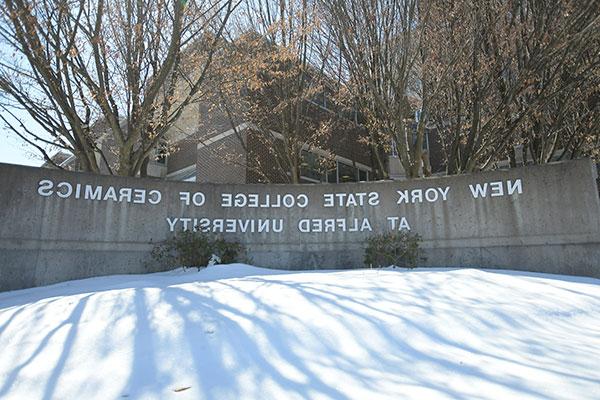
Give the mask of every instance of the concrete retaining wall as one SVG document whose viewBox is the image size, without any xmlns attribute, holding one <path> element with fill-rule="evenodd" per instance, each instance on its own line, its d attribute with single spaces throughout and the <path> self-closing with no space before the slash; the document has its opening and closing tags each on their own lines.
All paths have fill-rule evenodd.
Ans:
<svg viewBox="0 0 600 400">
<path fill-rule="evenodd" d="M 363 249 L 365 238 L 374 233 L 392 229 L 410 229 L 422 235 L 426 259 L 423 266 L 464 266 L 513 269 L 600 277 L 600 206 L 593 164 L 588 159 L 570 162 L 459 176 L 408 181 L 329 185 L 215 185 L 104 176 L 0 164 L 0 290 L 9 290 L 104 274 L 146 272 L 152 243 L 163 240 L 174 231 L 197 225 L 237 238 L 247 244 L 255 265 L 292 269 L 363 267 Z"/>
</svg>

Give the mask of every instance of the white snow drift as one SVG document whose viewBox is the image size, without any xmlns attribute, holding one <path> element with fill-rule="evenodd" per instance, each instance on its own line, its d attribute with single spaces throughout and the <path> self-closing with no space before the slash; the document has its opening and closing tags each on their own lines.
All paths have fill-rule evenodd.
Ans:
<svg viewBox="0 0 600 400">
<path fill-rule="evenodd" d="M 600 280 L 503 271 L 455 270 L 370 270 L 303 272 L 295 273 L 260 269 L 243 265 L 213 266 L 200 272 L 180 270 L 162 274 L 104 277 L 0 294 L 0 399 L 165 399 L 376 399 L 600 399 Z"/>
</svg>

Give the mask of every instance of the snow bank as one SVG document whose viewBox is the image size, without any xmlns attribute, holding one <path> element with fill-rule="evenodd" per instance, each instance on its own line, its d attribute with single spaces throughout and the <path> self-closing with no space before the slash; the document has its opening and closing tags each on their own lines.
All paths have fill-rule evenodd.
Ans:
<svg viewBox="0 0 600 400">
<path fill-rule="evenodd" d="M 518 272 L 463 269 L 315 271 L 299 272 L 269 270 L 237 264 L 211 267 L 199 272 L 178 270 L 157 274 L 101 277 L 0 294 L 0 399 L 105 399 L 109 398 L 178 399 L 341 399 L 345 398 L 436 399 L 600 399 L 600 328 L 600 280 Z"/>
</svg>

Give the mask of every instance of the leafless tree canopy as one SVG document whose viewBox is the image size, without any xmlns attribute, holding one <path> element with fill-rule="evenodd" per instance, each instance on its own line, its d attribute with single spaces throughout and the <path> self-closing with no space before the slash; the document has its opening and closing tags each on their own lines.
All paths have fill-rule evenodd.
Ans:
<svg viewBox="0 0 600 400">
<path fill-rule="evenodd" d="M 168 0 L 70 0 L 48 1 L 6 0 L 1 7 L 0 38 L 3 42 L 0 64 L 0 118 L 17 134 L 44 151 L 44 142 L 74 152 L 84 170 L 99 172 L 103 168 L 122 175 L 143 174 L 145 163 L 166 138 L 166 132 L 193 101 L 209 101 L 231 114 L 231 119 L 252 122 L 283 174 L 298 183 L 303 149 L 320 146 L 332 132 L 330 119 L 315 116 L 309 105 L 319 96 L 330 95 L 339 104 L 354 108 L 367 133 L 377 171 L 386 179 L 388 166 L 385 154 L 393 140 L 408 178 L 428 173 L 423 143 L 425 130 L 431 130 L 442 145 L 448 174 L 492 168 L 498 160 L 510 159 L 514 166 L 522 148 L 524 159 L 540 164 L 560 157 L 600 156 L 600 3 L 596 0 L 223 0 L 198 1 Z M 47 132 L 44 136 L 18 121 L 26 111 Z M 209 90 L 202 90 L 209 79 Z"/>
<path fill-rule="evenodd" d="M 425 79 L 442 85 L 439 94 L 432 99 L 430 119 L 437 129 L 445 149 L 448 173 L 467 172 L 487 168 L 499 159 L 510 157 L 514 164 L 514 146 L 522 143 L 535 162 L 547 162 L 560 147 L 564 154 L 582 154 L 582 135 L 591 140 L 589 146 L 598 141 L 598 86 L 600 14 L 598 1 L 528 0 L 482 1 L 473 6 L 473 1 L 458 1 L 433 1 L 431 11 L 432 21 L 428 28 L 428 44 L 431 64 Z M 439 72 L 449 68 L 451 74 L 443 75 Z"/>
<path fill-rule="evenodd" d="M 238 3 L 228 0 L 201 1 L 165 0 L 50 0 L 46 1 L 6 0 L 0 8 L 0 37 L 3 43 L 3 53 L 0 63 L 0 89 L 2 96 L 3 120 L 14 132 L 40 149 L 49 161 L 51 160 L 41 144 L 48 143 L 72 152 L 84 170 L 98 172 L 103 166 L 112 173 L 135 176 L 141 172 L 148 158 L 185 107 L 194 100 L 201 87 L 215 47 L 229 17 Z M 24 110 L 44 129 L 49 138 L 21 123 L 19 115 Z M 182 58 L 196 61 L 193 72 L 182 70 Z M 116 163 L 109 162 L 116 157 Z"/>
<path fill-rule="evenodd" d="M 338 47 L 342 65 L 341 70 L 346 72 L 348 76 L 346 83 L 349 92 L 357 101 L 369 132 L 371 145 L 376 148 L 387 145 L 393 139 L 397 144 L 401 161 L 409 176 L 417 175 L 421 162 L 423 138 L 423 126 L 413 135 L 412 116 L 421 103 L 419 73 L 421 69 L 424 26 L 427 26 L 428 10 L 417 0 L 396 1 L 392 0 L 373 1 L 367 0 L 334 0 L 323 4 Z M 387 171 L 379 151 L 374 150 L 379 170 Z"/>
<path fill-rule="evenodd" d="M 279 181 L 299 182 L 304 150 L 323 146 L 331 132 L 332 116 L 320 108 L 326 95 L 327 85 L 323 78 L 321 53 L 318 45 L 320 41 L 319 19 L 315 2 L 306 0 L 247 1 L 241 9 L 232 25 L 238 35 L 227 44 L 228 49 L 217 70 L 219 97 L 218 102 L 235 121 L 243 120 L 252 124 L 253 143 L 260 142 L 262 154 L 266 153 L 271 165 L 272 174 Z M 253 156 L 250 148 L 248 165 L 264 182 L 272 179 L 263 166 L 255 164 L 259 158 Z"/>
</svg>

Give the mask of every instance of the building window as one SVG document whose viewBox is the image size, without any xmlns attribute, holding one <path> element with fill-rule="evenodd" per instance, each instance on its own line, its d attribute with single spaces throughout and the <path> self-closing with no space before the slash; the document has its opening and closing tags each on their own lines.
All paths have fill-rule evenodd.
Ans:
<svg viewBox="0 0 600 400">
<path fill-rule="evenodd" d="M 397 158 L 398 156 L 397 144 L 395 140 L 393 139 L 391 139 L 391 144 L 390 155 L 393 157 Z"/>
<path fill-rule="evenodd" d="M 358 170 L 359 174 L 359 181 L 365 182 L 363 181 L 368 181 L 368 171 L 360 169 Z"/>
<path fill-rule="evenodd" d="M 370 180 L 368 167 L 357 167 L 349 160 L 329 160 L 315 153 L 304 150 L 302 153 L 302 162 L 300 168 L 300 177 L 302 183 L 336 183 L 366 181 Z"/>
<path fill-rule="evenodd" d="M 332 168 L 327 171 L 327 180 L 325 180 L 329 183 L 338 183 L 338 172 L 337 163 L 336 161 L 336 165 Z"/>
<path fill-rule="evenodd" d="M 324 181 L 324 176 L 323 169 L 320 162 L 319 156 L 313 153 L 306 151 L 302 151 L 302 159 L 300 171 L 300 175 L 304 178 L 311 182 L 320 182 Z"/>
<path fill-rule="evenodd" d="M 353 166 L 338 162 L 339 178 L 339 182 L 356 182 L 357 180 L 357 168 L 353 167 Z"/>
<path fill-rule="evenodd" d="M 159 164 L 166 164 L 168 151 L 168 146 L 166 141 L 165 140 L 161 140 L 157 147 L 155 148 L 154 153 L 154 161 Z"/>
</svg>

